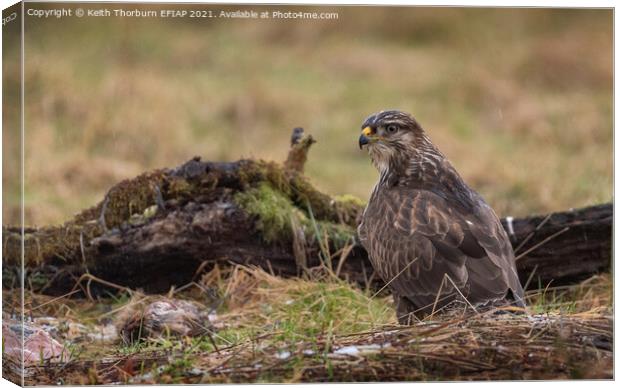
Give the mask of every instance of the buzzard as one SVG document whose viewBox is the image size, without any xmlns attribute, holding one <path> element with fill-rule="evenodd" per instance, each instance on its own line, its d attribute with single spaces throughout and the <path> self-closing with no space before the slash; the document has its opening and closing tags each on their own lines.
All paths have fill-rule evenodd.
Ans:
<svg viewBox="0 0 620 388">
<path fill-rule="evenodd" d="M 451 164 L 430 140 L 418 122 L 409 114 L 394 110 L 379 112 L 368 117 L 363 124 L 359 144 L 360 148 L 366 146 L 373 163 L 381 175 L 374 188 L 358 229 L 359 238 L 366 249 L 375 270 L 392 290 L 400 324 L 409 324 L 414 317 L 421 318 L 447 305 L 461 301 L 476 308 L 510 303 L 524 308 L 524 293 L 516 272 L 514 252 L 506 233 L 494 211 L 479 194 L 469 188 Z"/>
</svg>

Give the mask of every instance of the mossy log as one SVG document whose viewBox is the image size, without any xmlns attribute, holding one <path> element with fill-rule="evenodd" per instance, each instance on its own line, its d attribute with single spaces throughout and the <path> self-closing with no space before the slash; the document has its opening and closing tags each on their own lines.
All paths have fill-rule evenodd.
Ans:
<svg viewBox="0 0 620 388">
<path fill-rule="evenodd" d="M 287 160 L 284 164 L 259 160 L 241 160 L 234 162 L 203 162 L 197 156 L 177 168 L 156 170 L 114 185 L 99 204 L 82 212 L 63 225 L 24 229 L 24 260 L 27 286 L 37 291 L 57 294 L 72 289 L 80 275 L 88 273 L 108 282 L 151 292 L 161 292 L 187 283 L 216 263 L 226 265 L 232 263 L 255 265 L 284 276 L 298 276 L 318 269 L 376 289 L 383 284 L 374 274 L 366 252 L 356 241 L 355 230 L 365 204 L 352 196 L 332 197 L 315 189 L 302 172 L 309 148 L 314 142 L 311 136 L 301 136 L 297 128 Z M 534 285 L 559 284 L 576 281 L 610 268 L 612 207 L 608 204 L 584 209 L 531 218 L 502 220 L 514 245 L 526 254 L 517 261 L 519 273 L 524 283 L 532 277 Z M 4 286 L 9 288 L 17 284 L 22 250 L 20 227 L 3 227 Z"/>
</svg>

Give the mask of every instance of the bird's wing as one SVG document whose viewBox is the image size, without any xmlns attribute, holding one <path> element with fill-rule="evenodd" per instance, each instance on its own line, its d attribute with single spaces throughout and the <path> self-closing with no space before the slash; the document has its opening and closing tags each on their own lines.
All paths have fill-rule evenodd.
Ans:
<svg viewBox="0 0 620 388">
<path fill-rule="evenodd" d="M 487 254 L 483 260 L 470 260 L 467 264 L 470 280 L 472 285 L 471 294 L 474 299 L 477 293 L 482 292 L 486 289 L 491 290 L 498 295 L 506 292 L 506 285 L 512 292 L 514 298 L 521 306 L 525 306 L 523 302 L 524 292 L 517 274 L 513 249 L 505 230 L 492 208 L 481 199 L 479 199 L 478 206 L 474 215 L 477 221 L 469 228 L 472 235 Z M 492 283 L 488 279 L 501 274 L 500 278 Z M 500 268 L 499 273 L 495 268 Z M 489 274 L 489 269 L 494 270 Z"/>
<path fill-rule="evenodd" d="M 366 216 L 372 217 L 373 231 L 367 231 L 365 244 L 369 250 L 373 264 L 383 279 L 399 294 L 408 298 L 417 306 L 432 304 L 441 290 L 440 299 L 444 294 L 455 292 L 450 286 L 453 282 L 473 304 L 503 297 L 508 289 L 503 260 L 504 249 L 495 247 L 494 235 L 498 232 L 486 223 L 486 211 L 481 215 L 475 213 L 467 214 L 448 204 L 446 200 L 430 191 L 396 188 L 391 190 L 384 190 L 369 207 Z"/>
</svg>

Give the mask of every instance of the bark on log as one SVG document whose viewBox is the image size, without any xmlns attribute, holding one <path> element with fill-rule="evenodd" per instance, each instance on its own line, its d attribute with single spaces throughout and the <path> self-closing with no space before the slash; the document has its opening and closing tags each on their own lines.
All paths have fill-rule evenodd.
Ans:
<svg viewBox="0 0 620 388">
<path fill-rule="evenodd" d="M 374 274 L 365 250 L 355 242 L 355 228 L 364 205 L 351 198 L 333 198 L 316 190 L 302 175 L 304 161 L 314 140 L 307 136 L 294 142 L 284 167 L 272 162 L 245 160 L 228 163 L 203 162 L 195 158 L 174 169 L 158 170 L 118 184 L 111 189 L 101 203 L 60 226 L 25 229 L 25 245 L 26 285 L 40 292 L 63 293 L 73 288 L 78 277 L 87 272 L 108 282 L 152 292 L 165 292 L 172 286 L 180 286 L 196 278 L 198 269 L 207 270 L 216 263 L 255 265 L 283 276 L 297 276 L 306 271 L 323 268 L 351 281 L 377 289 L 384 284 Z M 609 269 L 611 264 L 612 204 L 606 204 L 577 210 L 519 219 L 502 219 L 519 256 L 517 266 L 522 282 L 534 287 L 575 282 Z M 3 275 L 5 288 L 15 284 L 15 271 L 21 258 L 21 237 L 19 228 L 3 227 L 5 265 Z"/>
<path fill-rule="evenodd" d="M 518 219 L 502 218 L 502 224 L 508 232 L 516 252 L 518 273 L 523 283 L 530 279 L 531 288 L 544 287 L 551 281 L 554 285 L 575 283 L 595 274 L 610 270 L 612 259 L 612 235 L 613 207 L 612 203 L 599 205 L 540 216 L 535 216 Z"/>
<path fill-rule="evenodd" d="M 125 283 L 155 291 L 166 290 L 171 284 L 182 285 L 189 281 L 200 264 L 207 259 L 213 262 L 255 265 L 284 276 L 297 276 L 299 271 L 291 246 L 284 244 L 267 245 L 254 235 L 251 221 L 243 211 L 228 203 L 211 204 L 193 204 L 187 208 L 170 213 L 163 219 L 124 233 L 114 233 L 94 240 L 95 259 L 88 267 L 98 276 L 118 282 L 120 278 Z M 544 287 L 550 283 L 557 285 L 577 282 L 595 274 L 609 270 L 611 262 L 611 242 L 612 210 L 611 203 L 577 210 L 513 220 L 511 237 L 515 248 L 531 235 L 526 243 L 517 254 L 527 253 L 517 260 L 517 267 L 522 283 L 528 282 L 532 288 Z M 364 248 L 356 243 L 340 268 L 339 275 L 352 281 L 365 285 L 370 282 L 374 288 L 383 286 L 381 280 L 373 276 L 373 271 Z M 308 267 L 321 266 L 316 249 L 308 255 Z M 336 257 L 331 265 L 335 272 L 340 264 Z M 502 222 L 506 228 L 509 223 L 503 218 Z"/>
</svg>

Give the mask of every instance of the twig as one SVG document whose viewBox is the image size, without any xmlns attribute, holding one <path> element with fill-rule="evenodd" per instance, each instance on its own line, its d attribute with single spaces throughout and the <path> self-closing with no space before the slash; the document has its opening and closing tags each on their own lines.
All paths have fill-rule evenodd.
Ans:
<svg viewBox="0 0 620 388">
<path fill-rule="evenodd" d="M 518 260 L 527 254 L 538 248 L 552 239 L 565 232 L 571 228 L 567 226 L 563 229 L 546 238 L 542 241 L 520 254 L 514 260 Z"/>
<path fill-rule="evenodd" d="M 354 246 L 354 244 L 348 244 L 347 246 L 343 248 L 340 257 L 336 270 L 336 276 L 339 277 L 341 269 L 342 269 L 344 263 L 348 257 Z"/>
<path fill-rule="evenodd" d="M 536 227 L 533 231 L 529 233 L 527 237 L 515 248 L 514 252 L 516 253 L 529 241 L 542 226 L 549 220 L 552 214 L 548 214 Z"/>
<path fill-rule="evenodd" d="M 155 201 L 159 210 L 164 211 L 166 210 L 165 202 L 163 198 L 163 196 L 159 187 L 160 186 L 156 184 L 154 185 L 155 197 Z"/>
<path fill-rule="evenodd" d="M 80 240 L 79 238 L 80 245 L 80 249 L 83 267 L 85 273 L 89 273 L 89 270 L 86 262 L 86 258 L 84 245 L 83 236 L 83 231 L 80 231 Z"/>
<path fill-rule="evenodd" d="M 372 299 L 381 292 L 387 287 L 399 276 L 406 270 L 414 263 L 418 260 L 418 256 L 409 263 L 397 274 L 389 281 L 379 290 L 374 294 L 371 296 L 371 300 Z"/>
<path fill-rule="evenodd" d="M 87 286 L 85 292 L 91 301 L 95 301 L 90 292 L 90 285 L 92 281 L 95 281 L 106 286 L 118 289 L 118 290 L 127 292 L 132 295 L 134 291 L 127 287 L 121 286 L 117 284 L 101 279 L 89 273 L 85 273 L 77 280 L 76 284 L 73 288 L 71 292 L 73 292 L 80 285 L 83 279 L 88 279 Z"/>
<path fill-rule="evenodd" d="M 98 222 L 102 228 L 103 232 L 105 233 L 109 232 L 106 224 L 105 215 L 109 201 L 109 192 L 105 195 L 105 199 L 102 205 L 100 216 L 98 220 Z"/>
<path fill-rule="evenodd" d="M 70 292 L 52 299 L 45 302 L 36 306 L 31 308 L 31 312 L 38 309 L 44 306 L 55 302 L 61 299 L 63 299 L 74 294 L 78 292 L 80 292 L 80 290 L 74 289 L 74 290 Z"/>
<path fill-rule="evenodd" d="M 536 264 L 534 268 L 530 274 L 524 286 L 523 287 L 524 291 L 528 287 L 538 267 L 538 264 Z"/>
<path fill-rule="evenodd" d="M 476 309 L 462 293 L 458 287 L 448 274 L 445 274 L 445 276 L 452 284 L 458 293 L 472 309 L 473 311 L 477 313 L 478 312 Z"/>
</svg>

